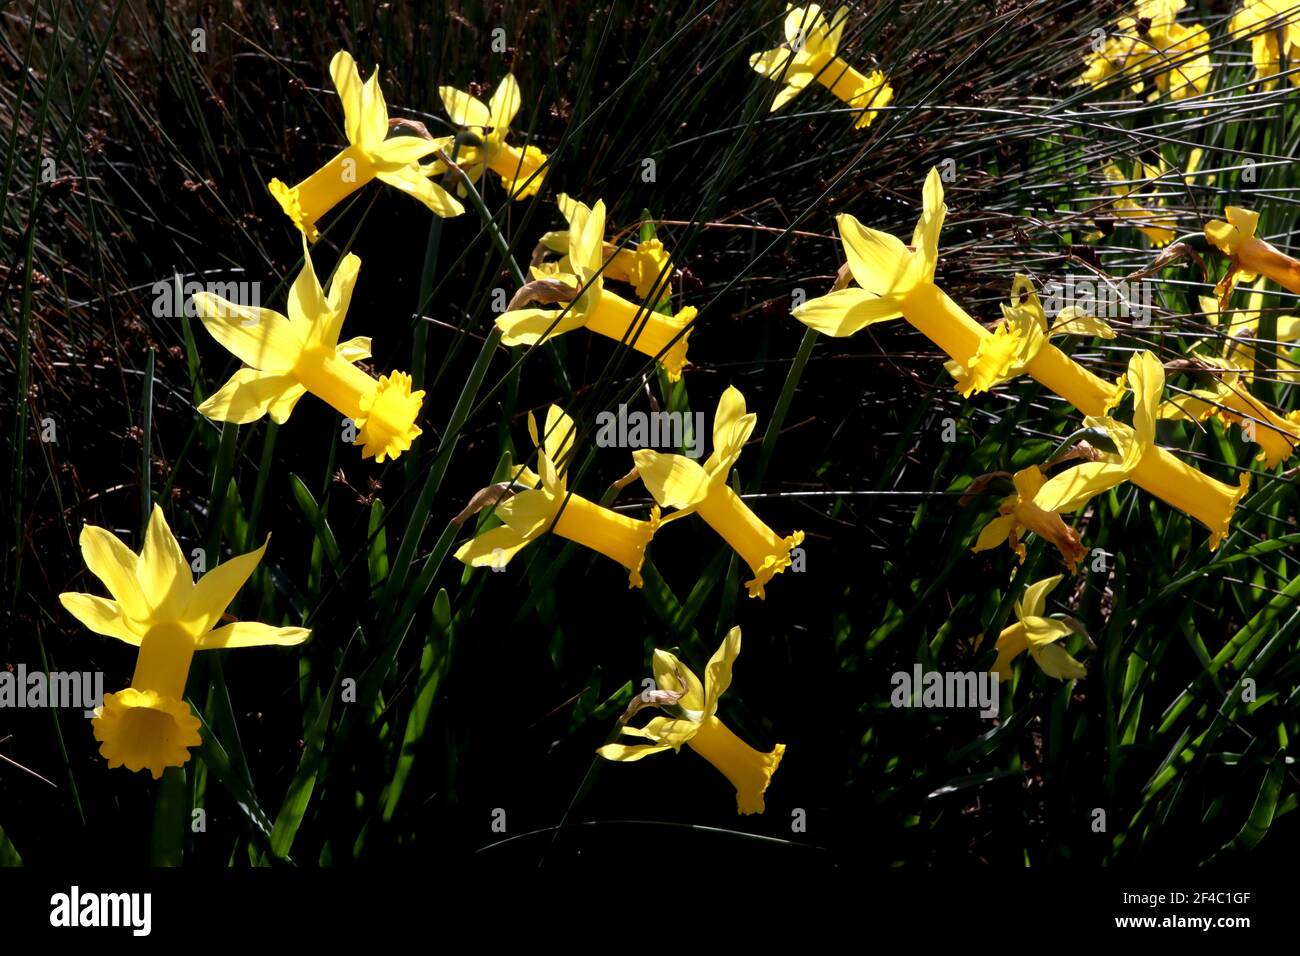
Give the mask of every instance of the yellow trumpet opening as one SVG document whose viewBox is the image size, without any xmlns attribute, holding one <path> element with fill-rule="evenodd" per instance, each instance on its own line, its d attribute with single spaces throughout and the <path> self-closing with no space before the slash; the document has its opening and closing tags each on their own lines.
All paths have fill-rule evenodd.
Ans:
<svg viewBox="0 0 1300 956">
<path fill-rule="evenodd" d="M 1250 473 L 1242 472 L 1237 488 L 1207 476 L 1160 448 L 1152 446 L 1140 459 L 1129 480 L 1199 521 L 1212 531 L 1208 547 L 1214 552 L 1226 536 L 1235 507 L 1249 489 Z"/>
<path fill-rule="evenodd" d="M 410 448 L 415 438 L 423 432 L 415 423 L 425 394 L 423 390 L 411 392 L 412 378 L 408 373 L 396 371 L 380 377 L 371 392 L 361 397 L 359 414 L 354 419 L 359 433 L 355 442 L 363 445 L 362 458 L 374 457 L 377 463 L 382 463 L 388 458 L 395 458 Z"/>
<path fill-rule="evenodd" d="M 687 744 L 727 777 L 735 789 L 738 812 L 742 814 L 763 813 L 765 808 L 764 794 L 783 757 L 785 744 L 777 744 L 769 754 L 758 751 L 746 744 L 714 715 L 703 720 Z"/>
<path fill-rule="evenodd" d="M 319 238 L 316 222 L 342 200 L 374 178 L 375 170 L 366 153 L 356 146 L 348 146 L 337 154 L 324 166 L 296 186 L 290 187 L 278 179 L 272 179 L 267 187 L 289 217 L 312 243 Z"/>
<path fill-rule="evenodd" d="M 629 571 L 629 587 L 641 587 L 643 583 L 641 572 L 647 546 L 661 523 L 658 507 L 653 508 L 650 520 L 639 520 L 621 514 L 574 494 L 566 497 L 558 518 L 553 528 L 553 533 L 611 558 Z"/>
<path fill-rule="evenodd" d="M 513 200 L 521 200 L 538 193 L 544 181 L 546 172 L 537 173 L 547 160 L 547 156 L 537 147 L 530 145 L 521 149 L 504 143 L 493 155 L 488 167 L 499 175 L 507 191 Z"/>
<path fill-rule="evenodd" d="M 694 307 L 686 307 L 671 317 L 639 306 L 613 293 L 603 290 L 593 306 L 586 314 L 586 327 L 593 332 L 623 343 L 643 354 L 653 357 L 657 356 L 671 382 L 680 379 L 682 370 L 687 363 L 687 351 L 690 329 L 682 334 L 682 329 L 694 320 L 697 313 Z M 680 337 L 672 341 L 680 333 Z"/>
<path fill-rule="evenodd" d="M 664 301 L 670 296 L 669 280 L 671 276 L 671 260 L 661 241 L 657 239 L 648 239 L 640 243 L 636 249 L 619 249 L 608 259 L 603 276 L 611 280 L 626 282 L 634 286 L 639 299 L 646 300 L 656 285 L 660 283 L 659 301 Z"/>
<path fill-rule="evenodd" d="M 719 484 L 711 490 L 707 496 L 697 507 L 697 513 L 746 561 L 755 577 L 745 583 L 750 597 L 765 598 L 765 585 L 775 576 L 791 565 L 791 550 L 800 545 L 805 535 L 799 530 L 784 539 L 766 525 L 732 489 L 724 484 Z"/>
<path fill-rule="evenodd" d="M 129 688 L 115 694 L 108 694 L 92 724 L 94 736 L 100 743 L 100 752 L 111 768 L 123 766 L 132 771 L 148 770 L 154 779 L 159 779 L 166 768 L 182 766 L 189 760 L 189 748 L 201 745 L 200 723 L 183 700 L 148 690 Z"/>
</svg>

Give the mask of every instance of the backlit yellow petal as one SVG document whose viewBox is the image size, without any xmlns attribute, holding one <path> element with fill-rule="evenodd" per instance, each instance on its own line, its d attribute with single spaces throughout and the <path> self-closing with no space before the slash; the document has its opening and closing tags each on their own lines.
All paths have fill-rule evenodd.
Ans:
<svg viewBox="0 0 1300 956">
<path fill-rule="evenodd" d="M 197 643 L 197 650 L 228 649 L 270 645 L 287 646 L 299 644 L 307 640 L 311 633 L 309 629 L 298 627 L 274 627 L 253 621 L 241 621 L 211 631 L 202 636 Z"/>
<path fill-rule="evenodd" d="M 791 314 L 800 322 L 818 332 L 834 337 L 850 336 L 873 324 L 901 317 L 896 298 L 884 298 L 857 288 L 846 288 L 807 301 L 793 310 Z"/>
</svg>

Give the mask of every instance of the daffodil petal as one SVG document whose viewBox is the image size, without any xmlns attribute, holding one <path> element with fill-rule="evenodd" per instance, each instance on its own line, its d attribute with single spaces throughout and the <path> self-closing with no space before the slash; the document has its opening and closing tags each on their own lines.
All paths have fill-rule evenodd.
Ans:
<svg viewBox="0 0 1300 956">
<path fill-rule="evenodd" d="M 498 131 L 507 129 L 512 123 L 522 104 L 521 92 L 517 81 L 512 73 L 507 73 L 493 93 L 488 105 L 491 125 Z"/>
<path fill-rule="evenodd" d="M 217 623 L 240 589 L 252 574 L 263 556 L 269 541 L 269 535 L 267 541 L 255 551 L 233 557 L 211 569 L 198 580 L 191 591 L 182 622 L 194 635 L 205 635 Z"/>
<path fill-rule="evenodd" d="M 485 128 L 491 126 L 491 114 L 487 106 L 469 94 L 448 86 L 438 88 L 439 95 L 452 122 L 459 126 Z"/>
<path fill-rule="evenodd" d="M 137 577 L 146 600 L 159 618 L 172 620 L 180 615 L 193 583 L 191 568 L 181 551 L 179 544 L 167 523 L 161 507 L 155 504 L 146 531 L 143 546 L 137 562 Z"/>
<path fill-rule="evenodd" d="M 146 600 L 137 578 L 137 557 L 116 535 L 105 529 L 87 524 L 82 530 L 79 541 L 81 551 L 87 567 L 105 586 L 125 614 L 133 620 L 143 621 L 151 615 L 152 609 Z"/>
<path fill-rule="evenodd" d="M 422 168 L 415 163 L 392 171 L 376 171 L 377 179 L 404 192 L 423 203 L 430 211 L 442 218 L 451 218 L 464 213 L 464 206 L 444 189 L 419 170 Z"/>
<path fill-rule="evenodd" d="M 236 372 L 217 393 L 211 396 L 199 406 L 199 412 L 210 420 L 246 424 L 257 420 L 269 413 L 278 424 L 286 421 L 298 399 L 307 391 L 292 374 L 271 373 L 245 368 Z"/>
<path fill-rule="evenodd" d="M 895 236 L 864 226 L 851 215 L 841 214 L 836 218 L 848 264 L 854 279 L 862 289 L 880 296 L 902 295 L 913 285 L 909 269 L 911 254 L 903 243 Z"/>
<path fill-rule="evenodd" d="M 716 713 L 719 698 L 724 694 L 731 684 L 733 667 L 741 648 L 741 628 L 733 626 L 706 666 L 704 717 L 710 717 Z"/>
<path fill-rule="evenodd" d="M 698 464 L 685 456 L 663 453 L 648 449 L 641 449 L 634 452 L 633 457 L 641 480 L 661 507 L 684 509 L 696 505 L 707 497 L 710 485 L 710 475 Z"/>
<path fill-rule="evenodd" d="M 1005 542 L 1016 525 L 1016 517 L 1012 514 L 996 517 L 983 528 L 974 546 L 971 548 L 972 552 L 980 552 L 994 548 Z"/>
<path fill-rule="evenodd" d="M 1127 476 L 1128 470 L 1122 466 L 1106 462 L 1085 462 L 1055 476 L 1044 484 L 1034 499 L 1034 504 L 1045 511 L 1070 513 L 1080 507 L 1093 497 L 1121 483 Z"/>
<path fill-rule="evenodd" d="M 347 51 L 340 51 L 332 58 L 329 70 L 343 107 L 346 134 L 350 143 L 357 144 L 361 142 L 362 105 L 361 96 L 363 84 L 353 57 Z"/>
<path fill-rule="evenodd" d="M 652 659 L 652 668 L 657 689 L 673 691 L 686 691 L 678 703 L 684 710 L 701 711 L 705 708 L 705 689 L 699 678 L 672 653 L 664 650 L 655 649 Z M 685 686 L 678 679 L 679 674 Z"/>
<path fill-rule="evenodd" d="M 237 304 L 206 292 L 197 292 L 192 298 L 205 328 L 224 347 L 248 366 L 265 372 L 286 372 L 292 369 L 302 349 L 303 344 L 286 317 L 268 309 Z"/>
<path fill-rule="evenodd" d="M 309 629 L 298 627 L 276 627 L 252 621 L 240 621 L 203 634 L 197 642 L 197 650 L 228 649 L 273 645 L 282 646 L 297 645 L 307 640 L 311 633 Z"/>
<path fill-rule="evenodd" d="M 117 603 L 94 595 L 72 592 L 66 592 L 58 595 L 62 606 L 88 629 L 95 633 L 116 638 L 130 644 L 139 646 L 143 636 L 134 631 Z"/>
<path fill-rule="evenodd" d="M 791 314 L 800 322 L 818 332 L 834 337 L 845 337 L 853 335 L 871 325 L 901 317 L 897 299 L 890 297 L 883 298 L 870 292 L 856 288 L 846 288 L 807 301 L 793 310 Z"/>
</svg>

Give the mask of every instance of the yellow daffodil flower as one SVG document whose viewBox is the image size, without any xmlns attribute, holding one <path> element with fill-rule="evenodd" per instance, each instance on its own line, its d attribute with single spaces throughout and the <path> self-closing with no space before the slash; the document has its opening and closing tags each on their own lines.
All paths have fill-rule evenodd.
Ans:
<svg viewBox="0 0 1300 956">
<path fill-rule="evenodd" d="M 560 407 L 552 405 L 548 410 L 544 434 L 539 436 L 534 416 L 529 415 L 528 428 L 538 454 L 540 476 L 523 466 L 512 482 L 526 489 L 496 505 L 495 513 L 504 524 L 483 533 L 463 545 L 454 556 L 465 564 L 476 567 L 503 567 L 519 551 L 548 531 L 613 559 L 629 571 L 629 587 L 642 587 L 641 569 L 648 544 L 660 524 L 659 508 L 652 508 L 650 521 L 633 519 L 568 491 L 566 471 L 573 458 L 576 425 Z"/>
<path fill-rule="evenodd" d="M 1135 220 L 1134 226 L 1149 239 L 1154 247 L 1160 248 L 1169 244 L 1176 236 L 1177 220 L 1174 215 L 1160 210 L 1163 200 L 1157 196 L 1147 196 L 1142 191 L 1142 186 L 1133 184 L 1133 180 L 1144 179 L 1154 183 L 1165 173 L 1160 167 L 1140 161 L 1137 164 L 1137 175 L 1130 177 L 1115 163 L 1106 164 L 1103 171 L 1106 179 L 1113 183 L 1112 192 L 1120 197 L 1109 206 L 1119 218 Z M 1144 200 L 1150 203 L 1150 209 L 1139 201 Z"/>
<path fill-rule="evenodd" d="M 815 80 L 828 89 L 836 98 L 859 113 L 854 124 L 858 130 L 870 126 L 880 111 L 893 100 L 894 92 L 885 74 L 878 69 L 864 75 L 837 55 L 848 12 L 846 8 L 841 8 L 828 20 L 818 4 L 809 4 L 802 7 L 788 5 L 784 26 L 786 42 L 777 48 L 750 56 L 751 67 L 765 77 L 782 82 L 783 86 L 772 103 L 771 111 L 777 111 Z"/>
<path fill-rule="evenodd" d="M 131 772 L 147 769 L 156 780 L 167 767 L 180 767 L 189 760 L 189 748 L 200 745 L 200 723 L 182 697 L 194 651 L 273 645 L 296 645 L 306 640 L 311 632 L 299 627 L 274 627 L 245 620 L 214 629 L 231 601 L 259 563 L 267 545 L 214 567 L 195 582 L 189 565 L 160 508 L 155 505 L 139 556 L 108 530 L 87 524 L 80 535 L 80 548 L 87 567 L 105 585 L 113 599 L 73 591 L 60 594 L 62 606 L 90 630 L 140 648 L 130 688 L 106 696 L 93 721 L 93 732 L 110 767 L 126 766 Z"/>
<path fill-rule="evenodd" d="M 505 345 L 529 345 L 580 328 L 597 333 L 659 360 L 671 382 L 678 380 L 687 361 L 687 344 L 696 311 L 693 307 L 685 307 L 674 315 L 665 315 L 640 306 L 605 289 L 601 269 L 603 263 L 605 205 L 599 200 L 592 209 L 574 200 L 561 206 L 570 222 L 568 234 L 568 266 L 571 272 L 551 275 L 547 281 L 558 284 L 566 292 L 552 297 L 561 307 L 548 309 L 531 307 L 511 309 L 495 320 Z"/>
<path fill-rule="evenodd" d="M 1023 530 L 1034 532 L 1057 548 L 1072 573 L 1087 553 L 1076 530 L 1065 523 L 1057 513 L 1046 511 L 1034 504 L 1034 498 L 1046 480 L 1038 466 L 1030 466 L 1016 472 L 1013 477 L 1015 493 L 1003 499 L 999 506 L 999 516 L 985 525 L 971 551 L 976 552 L 992 549 L 1006 541 L 1023 564 L 1027 550 L 1019 538 Z"/>
<path fill-rule="evenodd" d="M 521 200 L 536 194 L 540 189 L 547 172 L 548 157 L 537 147 L 529 145 L 521 149 L 507 143 L 510 125 L 521 108 L 522 96 L 517 80 L 509 72 L 498 86 L 487 105 L 470 94 L 448 86 L 439 87 L 438 91 L 451 120 L 460 127 L 474 131 L 480 138 L 482 144 L 462 150 L 455 163 L 476 183 L 486 169 L 495 172 L 512 199 Z M 441 172 L 444 166 L 435 162 L 435 172 Z"/>
<path fill-rule="evenodd" d="M 1233 511 L 1249 487 L 1249 472 L 1242 472 L 1238 488 L 1211 479 L 1155 446 L 1155 423 L 1165 380 L 1164 369 L 1152 353 L 1145 351 L 1132 355 L 1126 375 L 1134 394 L 1133 426 L 1126 425 L 1108 417 L 1087 417 L 1084 424 L 1105 432 L 1118 451 L 1102 455 L 1104 459 L 1074 466 L 1049 479 L 1036 494 L 1034 504 L 1047 511 L 1072 512 L 1087 503 L 1091 498 L 1127 480 L 1139 485 L 1204 524 L 1212 532 L 1208 547 L 1215 551 L 1227 533 Z"/>
<path fill-rule="evenodd" d="M 1277 84 L 1276 76 L 1281 70 L 1281 53 L 1285 50 L 1288 66 L 1293 67 L 1300 61 L 1300 0 L 1244 0 L 1240 9 L 1232 18 L 1229 28 L 1229 36 L 1234 39 L 1249 37 L 1256 78 L 1265 90 L 1275 89 Z M 1288 77 L 1292 85 L 1300 86 L 1300 74 L 1292 72 Z"/>
<path fill-rule="evenodd" d="M 623 734 L 650 740 L 650 744 L 630 745 L 612 743 L 598 748 L 598 755 L 614 761 L 631 762 L 670 748 L 677 752 L 684 743 L 698 753 L 725 775 L 735 789 L 738 813 L 743 814 L 763 813 L 765 808 L 764 795 L 783 757 L 786 745 L 778 744 L 768 753 L 757 751 L 737 737 L 717 716 L 718 700 L 730 686 L 734 663 L 740 651 L 741 632 L 739 627 L 733 627 L 708 663 L 703 683 L 670 652 L 656 649 L 653 656 L 653 671 L 657 689 L 670 691 L 677 701 L 671 705 L 677 716 L 655 716 L 642 729 L 624 725 L 620 728 Z"/>
<path fill-rule="evenodd" d="M 300 396 L 309 391 L 353 421 L 363 458 L 374 457 L 379 464 L 408 449 L 421 430 L 415 423 L 425 391 L 411 391 L 411 375 L 398 371 L 375 379 L 353 363 L 371 356 L 369 337 L 338 341 L 360 267 L 359 257 L 349 253 L 338 265 L 327 297 L 318 281 L 304 240 L 304 264 L 289 293 L 287 317 L 268 309 L 239 305 L 207 292 L 196 293 L 193 301 L 205 327 L 218 342 L 247 365 L 198 408 L 209 419 L 244 424 L 268 415 L 278 424 L 286 421 Z"/>
<path fill-rule="evenodd" d="M 661 507 L 679 509 L 666 522 L 695 512 L 746 561 L 755 577 L 745 584 L 750 597 L 765 598 L 765 584 L 791 564 L 791 550 L 802 543 L 804 535 L 801 530 L 783 538 L 770 529 L 727 484 L 727 478 L 756 424 L 756 414 L 747 412 L 743 395 L 733 386 L 729 386 L 719 400 L 713 426 L 713 451 L 702 466 L 690 458 L 646 449 L 637 450 L 633 455 L 640 478 Z"/>
<path fill-rule="evenodd" d="M 1185 5 L 1185 0 L 1138 0 L 1134 14 L 1121 18 L 1107 36 L 1100 50 L 1094 49 L 1085 60 L 1085 71 L 1074 83 L 1099 89 L 1116 80 L 1126 81 L 1132 94 L 1141 94 L 1146 78 L 1155 86 L 1149 98 L 1153 99 L 1163 93 L 1177 100 L 1206 93 L 1211 72 L 1210 49 L 1210 33 L 1198 24 L 1178 24 L 1175 16 Z"/>
<path fill-rule="evenodd" d="M 1114 339 L 1116 334 L 1108 323 L 1074 306 L 1062 308 L 1049 328 L 1045 310 L 1029 276 L 1017 274 L 1013 280 L 1009 303 L 1001 303 L 1002 319 L 995 326 L 991 338 L 983 338 L 979 349 L 969 365 L 951 359 L 944 367 L 956 381 L 956 389 L 965 397 L 1009 381 L 1030 370 L 1032 364 L 1052 338 L 1065 335 L 1078 335 Z M 1048 369 L 1055 367 L 1054 356 L 1049 356 Z M 1111 401 L 1118 401 L 1118 394 Z"/>
<path fill-rule="evenodd" d="M 844 338 L 876 323 L 903 317 L 960 365 L 959 387 L 966 396 L 1010 379 L 1018 367 L 1086 414 L 1102 414 L 1120 400 L 1122 390 L 1087 371 L 1049 342 L 1044 342 L 1036 315 L 1017 314 L 1005 321 L 995 334 L 981 326 L 935 284 L 934 276 L 938 258 L 938 239 L 947 210 L 938 168 L 928 174 L 923 193 L 923 213 L 915 228 L 910 248 L 892 235 L 864 226 L 852 215 L 840 214 L 837 221 L 849 269 L 859 288 L 845 288 L 808 301 L 791 312 L 797 320 L 823 334 Z M 1073 322 L 1080 316 L 1076 309 L 1065 316 Z"/>
<path fill-rule="evenodd" d="M 1066 651 L 1058 642 L 1075 632 L 1075 628 L 1065 621 L 1044 616 L 1046 597 L 1064 578 L 1062 574 L 1030 584 L 1026 589 L 1023 598 L 1016 601 L 1014 610 L 1017 621 L 1001 631 L 996 642 L 997 659 L 991 670 L 1003 681 L 1011 679 L 1010 662 L 1027 650 L 1040 669 L 1049 676 L 1063 680 L 1079 679 L 1086 677 L 1086 668 Z M 982 643 L 982 634 L 975 639 L 975 647 Z"/>
<path fill-rule="evenodd" d="M 1266 469 L 1271 470 L 1294 453 L 1300 442 L 1300 411 L 1282 415 L 1251 395 L 1245 387 L 1243 375 L 1226 366 L 1218 374 L 1211 389 L 1193 389 L 1189 393 L 1176 395 L 1160 406 L 1158 417 L 1164 419 L 1204 421 L 1214 416 L 1226 423 L 1240 425 L 1261 449 L 1255 460 L 1263 462 Z"/>
<path fill-rule="evenodd" d="M 1259 214 L 1241 207 L 1229 206 L 1224 208 L 1227 221 L 1213 220 L 1205 225 L 1205 234 L 1208 240 L 1230 259 L 1229 269 L 1215 288 L 1221 311 L 1227 311 L 1227 302 L 1238 280 L 1251 282 L 1259 275 L 1267 276 L 1293 293 L 1300 293 L 1300 261 L 1283 253 L 1266 241 L 1256 237 Z"/>
<path fill-rule="evenodd" d="M 1253 384 L 1255 375 L 1256 354 L 1253 342 L 1259 334 L 1259 320 L 1264 311 L 1263 306 L 1266 278 L 1261 277 L 1254 285 L 1247 300 L 1246 308 L 1230 313 L 1220 312 L 1218 300 L 1209 296 L 1198 296 L 1198 301 L 1210 324 L 1223 333 L 1223 341 L 1219 359 L 1223 367 L 1238 371 L 1243 382 Z M 1278 315 L 1275 324 L 1276 341 L 1280 344 L 1293 345 L 1300 341 L 1300 316 Z M 1269 376 L 1279 381 L 1293 383 L 1300 382 L 1300 365 L 1278 355 L 1276 369 L 1267 369 Z"/>
<path fill-rule="evenodd" d="M 944 351 L 959 367 L 950 366 L 964 395 L 985 390 L 1010 378 L 1019 368 L 1087 416 L 1105 416 L 1124 397 L 1124 384 L 1105 382 L 1041 338 L 1043 331 L 1033 307 L 1024 305 L 993 333 L 977 323 L 934 283 L 939 235 L 946 212 L 938 168 L 930 170 L 923 193 L 923 213 L 914 231 L 910 248 L 892 235 L 866 227 L 848 214 L 837 219 L 850 272 L 860 288 L 845 288 L 807 302 L 793 311 L 794 317 L 807 326 L 830 336 L 845 337 L 876 323 L 902 317 Z M 1128 480 L 1199 519 L 1199 512 L 1215 519 L 1226 529 L 1226 520 L 1209 502 L 1243 493 L 1201 474 L 1154 445 Z M 1080 315 L 1076 309 L 1066 314 L 1063 324 L 1079 322 Z M 1036 498 L 1036 503 L 1046 511 L 1064 510 L 1048 506 Z M 1088 334 L 1102 334 L 1100 327 Z"/>
<path fill-rule="evenodd" d="M 288 216 L 312 243 L 318 239 L 317 221 L 343 199 L 375 178 L 416 198 L 441 218 L 462 214 L 463 206 L 429 178 L 430 173 L 418 161 L 450 143 L 450 139 L 434 140 L 405 135 L 388 138 L 390 122 L 379 82 L 378 67 L 363 85 L 351 54 L 339 51 L 331 61 L 330 72 L 343 105 L 346 132 L 349 144 L 316 173 L 292 188 L 277 178 L 270 181 L 269 190 Z"/>
<path fill-rule="evenodd" d="M 669 280 L 673 271 L 671 258 L 662 241 L 656 238 L 640 241 L 634 248 L 620 247 L 606 240 L 602 245 L 602 254 L 604 258 L 603 279 L 622 282 L 634 286 L 638 299 L 646 302 L 656 285 L 660 286 L 656 305 L 666 303 L 670 297 Z M 539 243 L 540 251 L 561 254 L 561 259 L 552 261 L 534 261 L 530 271 L 535 279 L 543 279 L 572 274 L 573 270 L 568 254 L 571 230 L 555 230 L 543 234 Z M 576 204 L 567 194 L 558 194 L 557 203 L 567 220 L 572 220 Z"/>
</svg>

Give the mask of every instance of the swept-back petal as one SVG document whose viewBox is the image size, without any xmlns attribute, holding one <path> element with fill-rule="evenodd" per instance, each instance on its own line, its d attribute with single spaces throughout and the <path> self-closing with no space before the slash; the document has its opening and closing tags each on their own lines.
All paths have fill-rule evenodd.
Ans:
<svg viewBox="0 0 1300 956">
<path fill-rule="evenodd" d="M 444 86 L 437 89 L 450 118 L 457 126 L 485 128 L 492 125 L 490 110 L 481 101 L 467 93 L 449 86 Z"/>
<path fill-rule="evenodd" d="M 80 547 L 87 568 L 105 585 L 124 613 L 134 621 L 145 621 L 152 616 L 152 608 L 146 599 L 137 577 L 137 557 L 118 537 L 108 530 L 93 525 L 84 525 L 79 541 Z"/>
<path fill-rule="evenodd" d="M 155 504 L 147 527 L 141 552 L 137 562 L 137 577 L 146 600 L 153 609 L 155 618 L 168 621 L 177 619 L 182 613 L 193 582 L 191 569 L 182 552 L 178 542 L 167 523 L 161 507 Z"/>
<path fill-rule="evenodd" d="M 1060 473 L 1045 483 L 1034 499 L 1034 504 L 1043 510 L 1067 513 L 1076 510 L 1093 497 L 1121 483 L 1127 478 L 1128 470 L 1124 466 L 1107 462 L 1086 462 Z"/>
<path fill-rule="evenodd" d="M 269 534 L 264 544 L 255 551 L 233 557 L 211 569 L 198 580 L 190 593 L 182 622 L 189 632 L 199 639 L 214 627 L 239 590 L 253 573 L 261 559 L 269 542 Z"/>
<path fill-rule="evenodd" d="M 1044 610 L 1047 596 L 1061 581 L 1065 575 L 1056 575 L 1030 584 L 1026 589 L 1021 599 L 1016 602 L 1015 608 L 1017 617 L 1023 622 L 1028 618 L 1041 618 Z M 1027 638 L 1029 638 L 1030 625 L 1026 622 Z"/>
<path fill-rule="evenodd" d="M 64 592 L 59 595 L 60 602 L 65 609 L 92 632 L 112 637 L 137 646 L 141 643 L 142 635 L 133 630 L 117 602 L 89 594 L 73 592 Z"/>
<path fill-rule="evenodd" d="M 657 689 L 686 693 L 679 701 L 679 706 L 688 711 L 701 712 L 705 707 L 706 692 L 704 685 L 694 673 L 672 653 L 665 650 L 655 649 L 652 658 L 652 668 Z"/>
<path fill-rule="evenodd" d="M 507 312 L 497 318 L 495 324 L 502 333 L 502 343 L 508 346 L 531 345 L 543 339 L 553 337 L 583 327 L 587 320 L 587 316 L 571 306 L 559 309 L 525 308 Z"/>
<path fill-rule="evenodd" d="M 508 526 L 499 526 L 480 534 L 460 547 L 455 553 L 455 557 L 462 562 L 473 567 L 504 567 L 517 552 L 530 543 L 533 538 L 523 536 Z"/>
<path fill-rule="evenodd" d="M 241 621 L 211 631 L 201 636 L 197 644 L 197 650 L 228 649 L 273 645 L 284 646 L 297 645 L 307 640 L 311 633 L 310 629 L 298 627 L 276 627 L 252 621 Z"/>
<path fill-rule="evenodd" d="M 912 256 L 903 243 L 894 236 L 862 225 L 855 217 L 842 213 L 836 218 L 848 264 L 854 279 L 862 289 L 880 296 L 901 295 L 907 292 L 913 283 L 908 267 Z"/>
<path fill-rule="evenodd" d="M 1128 380 L 1134 395 L 1134 408 L 1133 423 L 1139 445 L 1144 449 L 1151 446 L 1155 439 L 1155 423 L 1165 382 L 1164 370 L 1158 359 L 1148 350 L 1133 354 L 1128 365 Z"/>
<path fill-rule="evenodd" d="M 643 484 L 662 507 L 685 509 L 698 504 L 708 496 L 710 485 L 710 475 L 698 464 L 685 456 L 658 452 L 650 449 L 639 449 L 632 454 Z"/>
<path fill-rule="evenodd" d="M 705 717 L 712 717 L 716 712 L 719 698 L 725 693 L 731 684 L 733 667 L 741 647 L 741 628 L 735 625 L 728 633 L 706 667 L 705 682 Z"/>
<path fill-rule="evenodd" d="M 438 184 L 432 181 L 419 165 L 411 164 L 391 171 L 379 170 L 375 175 L 377 179 L 406 193 L 421 202 L 436 215 L 442 218 L 451 218 L 464 213 L 464 206 L 455 198 Z"/>
<path fill-rule="evenodd" d="M 303 347 L 287 317 L 268 309 L 237 304 L 206 292 L 197 292 L 192 298 L 205 328 L 224 347 L 248 366 L 267 372 L 287 372 L 293 367 Z"/>
<path fill-rule="evenodd" d="M 263 372 L 250 368 L 244 368 L 234 373 L 221 389 L 202 403 L 198 408 L 199 412 L 210 420 L 246 424 L 257 420 L 269 413 L 279 425 L 286 421 L 296 403 L 306 391 L 293 374 Z"/>
<path fill-rule="evenodd" d="M 488 104 L 491 124 L 496 131 L 503 131 L 508 128 L 519 111 L 522 103 L 522 97 L 518 83 L 512 73 L 507 73 L 494 92 Z"/>
<path fill-rule="evenodd" d="M 362 92 L 363 84 L 353 57 L 347 51 L 340 51 L 332 58 L 329 70 L 343 107 L 346 134 L 350 143 L 359 145 L 362 140 Z"/>
<path fill-rule="evenodd" d="M 873 324 L 901 317 L 897 299 L 892 297 L 884 298 L 858 288 L 845 288 L 808 301 L 797 307 L 791 313 L 798 321 L 820 333 L 835 337 L 845 337 L 850 336 Z"/>
</svg>

